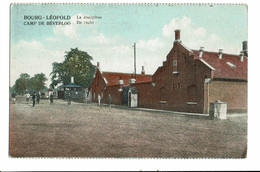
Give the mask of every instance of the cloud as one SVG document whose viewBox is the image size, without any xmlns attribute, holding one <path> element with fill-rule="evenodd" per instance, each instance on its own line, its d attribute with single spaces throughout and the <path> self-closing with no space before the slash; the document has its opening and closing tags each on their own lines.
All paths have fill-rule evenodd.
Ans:
<svg viewBox="0 0 260 172">
<path fill-rule="evenodd" d="M 53 31 L 55 35 L 60 35 L 65 36 L 70 38 L 75 39 L 79 38 L 79 35 L 77 29 L 78 31 L 79 25 L 76 24 L 76 16 L 72 16 L 70 22 L 72 23 L 69 25 L 58 25 L 54 27 Z"/>
<path fill-rule="evenodd" d="M 164 25 L 162 31 L 162 35 L 166 37 L 172 37 L 174 34 L 174 30 L 178 29 L 190 31 L 192 23 L 191 18 L 189 18 L 185 16 L 184 15 L 182 19 L 177 18 L 173 18 L 169 24 Z"/>
<path fill-rule="evenodd" d="M 205 28 L 201 27 L 196 27 L 195 25 L 189 17 L 183 16 L 181 19 L 177 18 L 173 18 L 169 24 L 164 25 L 162 31 L 162 35 L 167 38 L 174 38 L 175 31 L 176 29 L 180 29 L 182 33 L 185 33 L 180 37 L 185 38 L 185 39 L 190 38 L 189 40 L 201 39 L 205 39 L 207 36 L 207 32 Z"/>
<path fill-rule="evenodd" d="M 11 45 L 11 84 L 13 84 L 17 78 L 19 78 L 20 73 L 27 73 L 32 76 L 37 73 L 44 72 L 48 78 L 47 86 L 50 84 L 50 79 L 49 75 L 52 69 L 52 62 L 60 62 L 64 60 L 64 53 L 72 48 L 78 47 L 80 50 L 88 52 L 93 58 L 92 64 L 96 65 L 96 62 L 100 62 L 102 71 L 126 72 L 131 73 L 134 69 L 134 56 L 133 41 L 120 36 L 121 35 L 109 36 L 101 32 L 93 25 L 81 25 L 75 24 L 77 15 L 80 16 L 84 16 L 84 14 L 80 13 L 71 18 L 72 25 L 68 26 L 55 26 L 53 30 L 55 36 L 51 37 L 47 37 L 44 42 L 34 41 L 27 41 L 21 40 L 17 45 Z M 204 27 L 199 27 L 194 24 L 191 18 L 184 16 L 181 18 L 174 18 L 168 23 L 161 28 L 161 34 L 145 40 L 141 40 L 136 41 L 137 49 L 137 73 L 141 73 L 141 66 L 145 66 L 145 70 L 147 74 L 153 74 L 166 58 L 173 45 L 174 37 L 174 29 L 181 29 L 181 39 L 184 45 L 192 49 L 199 49 L 200 46 L 204 46 L 206 51 L 218 51 L 218 48 L 223 48 L 225 52 L 231 53 L 236 52 L 241 46 L 234 47 L 234 45 L 229 43 L 218 35 L 213 33 L 209 33 Z"/>
<path fill-rule="evenodd" d="M 165 45 L 165 44 L 160 38 L 156 37 L 157 38 L 146 40 L 148 41 L 143 40 L 139 40 L 137 43 L 137 47 L 143 49 L 145 49 L 151 51 L 155 51 L 164 47 Z"/>
<path fill-rule="evenodd" d="M 201 46 L 205 47 L 205 50 L 214 51 L 218 51 L 218 48 L 221 48 L 224 44 L 225 40 L 218 35 L 213 33 L 209 33 L 204 27 L 197 27 L 192 21 L 192 19 L 186 16 L 181 17 L 183 18 L 173 18 L 170 23 L 167 24 L 163 26 L 162 33 L 163 37 L 167 40 L 168 39 L 174 39 L 175 30 L 180 28 L 181 32 L 181 39 L 183 43 L 187 46 L 192 49 L 197 49 Z"/>
<path fill-rule="evenodd" d="M 102 33 L 96 32 L 94 36 L 90 36 L 86 38 L 84 38 L 81 40 L 83 44 L 88 45 L 107 45 L 111 46 L 112 44 L 112 46 L 116 44 L 121 45 L 119 44 L 123 44 L 123 41 L 121 37 L 119 36 L 108 37 L 106 36 Z"/>
<path fill-rule="evenodd" d="M 45 45 L 40 42 L 34 40 L 30 42 L 22 40 L 17 44 L 15 45 L 11 45 L 11 60 L 10 81 L 11 85 L 13 85 L 14 84 L 16 79 L 18 79 L 21 73 L 27 73 L 31 76 L 34 76 L 35 74 L 43 72 L 46 76 L 48 78 L 47 85 L 45 86 L 49 86 L 50 82 L 50 78 L 49 75 L 52 69 L 52 63 L 55 61 L 60 62 L 58 61 L 62 61 L 64 55 L 64 51 L 55 50 L 51 50 L 46 47 Z"/>
<path fill-rule="evenodd" d="M 52 42 L 63 42 L 61 40 L 55 37 L 49 37 L 45 39 L 47 40 L 45 41 Z"/>
</svg>

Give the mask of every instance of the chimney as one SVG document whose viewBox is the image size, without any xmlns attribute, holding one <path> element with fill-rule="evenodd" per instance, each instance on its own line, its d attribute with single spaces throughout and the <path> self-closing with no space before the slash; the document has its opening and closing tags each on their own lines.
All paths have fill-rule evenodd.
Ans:
<svg viewBox="0 0 260 172">
<path fill-rule="evenodd" d="M 121 92 L 123 91 L 124 82 L 125 81 L 121 79 L 119 80 L 118 81 L 119 88 L 118 91 Z"/>
<path fill-rule="evenodd" d="M 97 62 L 97 68 L 101 67 L 100 66 L 100 62 Z"/>
<path fill-rule="evenodd" d="M 244 55 L 247 56 L 248 56 L 248 46 L 247 41 L 243 41 L 242 43 L 242 47 Z"/>
<path fill-rule="evenodd" d="M 199 57 L 201 58 L 203 54 L 204 50 L 204 47 L 200 47 L 199 52 Z"/>
<path fill-rule="evenodd" d="M 178 29 L 176 30 L 175 31 L 175 41 L 173 42 L 181 42 L 180 37 L 180 30 Z"/>
<path fill-rule="evenodd" d="M 142 65 L 142 69 L 141 74 L 144 75 L 145 75 L 144 65 L 143 67 Z"/>
<path fill-rule="evenodd" d="M 124 80 L 120 79 L 119 81 L 118 79 L 118 84 L 121 85 L 125 84 L 124 83 Z"/>
<path fill-rule="evenodd" d="M 243 46 L 243 51 L 247 51 L 247 41 L 244 41 L 242 42 Z"/>
<path fill-rule="evenodd" d="M 241 51 L 240 54 L 240 61 L 242 61 L 243 63 L 244 57 L 244 51 Z"/>
<path fill-rule="evenodd" d="M 74 83 L 74 78 L 75 77 L 71 76 L 71 83 Z"/>
<path fill-rule="evenodd" d="M 131 78 L 130 80 L 129 78 L 129 83 L 131 84 L 136 83 L 136 79 L 135 78 Z"/>
<path fill-rule="evenodd" d="M 218 55 L 219 53 L 219 59 L 222 59 L 223 51 L 223 49 L 219 49 Z"/>
</svg>

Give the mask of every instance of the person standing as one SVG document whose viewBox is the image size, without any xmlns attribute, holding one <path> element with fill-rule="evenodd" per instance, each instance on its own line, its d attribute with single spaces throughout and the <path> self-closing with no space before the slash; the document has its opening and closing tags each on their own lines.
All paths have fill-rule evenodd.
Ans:
<svg viewBox="0 0 260 172">
<path fill-rule="evenodd" d="M 85 92 L 85 101 L 84 99 L 85 103 L 88 103 L 88 92 Z"/>
<path fill-rule="evenodd" d="M 109 109 L 111 107 L 112 99 L 112 97 L 109 93 L 108 99 Z"/>
<path fill-rule="evenodd" d="M 28 93 L 25 95 L 26 99 L 26 103 L 28 104 L 29 102 L 30 94 Z"/>
<path fill-rule="evenodd" d="M 50 104 L 53 104 L 53 94 L 51 92 L 50 97 Z"/>
<path fill-rule="evenodd" d="M 71 105 L 71 93 L 69 91 L 68 96 L 68 105 Z"/>
<path fill-rule="evenodd" d="M 101 97 L 99 93 L 98 96 L 98 105 L 100 106 Z"/>
<path fill-rule="evenodd" d="M 36 96 L 37 102 L 38 105 L 40 101 L 40 94 L 38 92 Z"/>
<path fill-rule="evenodd" d="M 12 103 L 14 103 L 15 105 L 16 97 L 16 93 L 14 91 L 11 95 L 12 99 Z"/>
<path fill-rule="evenodd" d="M 33 108 L 35 106 L 36 94 L 36 92 L 34 92 L 32 97 L 33 103 Z"/>
</svg>

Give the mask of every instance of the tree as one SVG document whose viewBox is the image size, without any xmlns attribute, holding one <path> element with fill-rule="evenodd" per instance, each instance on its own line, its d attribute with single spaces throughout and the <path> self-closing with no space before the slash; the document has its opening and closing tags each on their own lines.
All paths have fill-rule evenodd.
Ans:
<svg viewBox="0 0 260 172">
<path fill-rule="evenodd" d="M 17 79 L 14 86 L 15 90 L 18 94 L 22 94 L 26 91 L 28 86 L 28 82 L 30 78 L 30 77 L 31 76 L 26 73 L 22 73 L 21 75 L 20 73 L 20 78 Z"/>
<path fill-rule="evenodd" d="M 52 75 L 51 80 L 52 80 L 51 87 L 53 88 L 59 84 L 59 83 L 68 84 L 71 82 L 71 78 L 73 75 L 75 83 L 75 84 L 80 85 L 86 88 L 89 87 L 92 81 L 95 70 L 95 66 L 90 62 L 93 58 L 86 52 L 82 51 L 77 48 L 75 48 L 68 52 L 65 52 L 65 60 L 61 63 L 54 62 L 52 65 L 53 65 L 53 69 L 50 75 Z"/>
<path fill-rule="evenodd" d="M 15 93 L 15 85 L 11 86 L 13 87 L 9 86 L 9 94 L 13 93 L 14 91 Z"/>
<path fill-rule="evenodd" d="M 34 77 L 32 77 L 29 81 L 29 89 L 31 90 L 40 91 L 44 89 L 45 87 L 45 81 L 47 81 L 47 77 L 46 79 L 45 74 L 41 73 L 39 74 L 35 74 Z"/>
<path fill-rule="evenodd" d="M 13 87 L 16 93 L 21 94 L 23 94 L 27 91 L 40 91 L 46 88 L 45 85 L 45 81 L 47 81 L 47 79 L 43 73 L 33 75 L 35 76 L 31 78 L 29 77 L 31 76 L 26 73 L 22 73 L 21 75 L 20 73 L 20 78 L 17 79 L 14 86 Z"/>
</svg>

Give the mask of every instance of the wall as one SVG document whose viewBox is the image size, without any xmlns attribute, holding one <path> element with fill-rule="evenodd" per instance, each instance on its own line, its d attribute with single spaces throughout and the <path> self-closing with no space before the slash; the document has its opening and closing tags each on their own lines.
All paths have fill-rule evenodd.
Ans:
<svg viewBox="0 0 260 172">
<path fill-rule="evenodd" d="M 119 85 L 116 85 L 112 86 L 108 86 L 106 89 L 104 100 L 105 103 L 109 102 L 108 101 L 108 95 L 110 94 L 112 98 L 112 102 L 110 103 L 114 104 L 118 104 L 121 105 L 123 100 L 123 94 L 122 90 L 120 93 L 118 90 L 120 88 Z"/>
<path fill-rule="evenodd" d="M 229 81 L 212 81 L 209 85 L 209 102 L 213 102 L 217 100 L 220 100 L 224 102 L 227 102 L 227 106 L 228 112 L 232 113 L 233 112 L 246 112 L 248 107 L 247 106 L 248 103 L 247 102 L 248 95 L 247 94 L 248 91 L 247 82 Z"/>
<path fill-rule="evenodd" d="M 104 96 L 106 84 L 103 78 L 102 77 L 101 73 L 100 73 L 99 69 L 97 69 L 95 77 L 92 82 L 91 86 L 92 100 L 94 102 L 98 102 L 98 98 L 97 100 L 98 94 L 102 95 L 101 94 L 102 91 Z M 94 95 L 95 93 L 95 97 Z"/>
<path fill-rule="evenodd" d="M 107 86 L 102 76 L 102 75 L 98 69 L 96 72 L 96 74 L 91 85 L 91 88 L 92 102 L 98 102 L 98 100 L 97 98 L 99 93 L 102 98 L 101 101 L 101 103 L 108 103 L 108 95 L 110 94 L 112 97 L 112 104 L 122 104 L 123 97 L 123 93 L 118 91 L 119 87 L 119 85 Z M 95 97 L 94 99 L 94 95 L 95 93 Z M 101 96 L 103 93 L 103 97 Z"/>
<path fill-rule="evenodd" d="M 151 82 L 148 82 L 144 83 L 137 83 L 132 85 L 138 90 L 138 107 L 155 108 L 157 106 L 158 102 L 158 98 L 156 93 L 156 89 L 153 87 Z"/>
<path fill-rule="evenodd" d="M 143 107 L 178 111 L 191 112 L 204 113 L 204 82 L 205 78 L 211 77 L 211 70 L 200 61 L 195 59 L 189 55 L 189 51 L 179 44 L 175 43 L 173 48 L 167 56 L 167 60 L 163 62 L 163 66 L 153 75 L 152 83 L 145 83 L 135 84 L 139 94 L 139 107 Z M 174 74 L 173 71 L 178 71 L 178 74 Z M 174 61 L 176 62 L 177 59 L 177 66 L 174 65 Z M 153 82 L 156 86 L 151 86 Z"/>
</svg>

